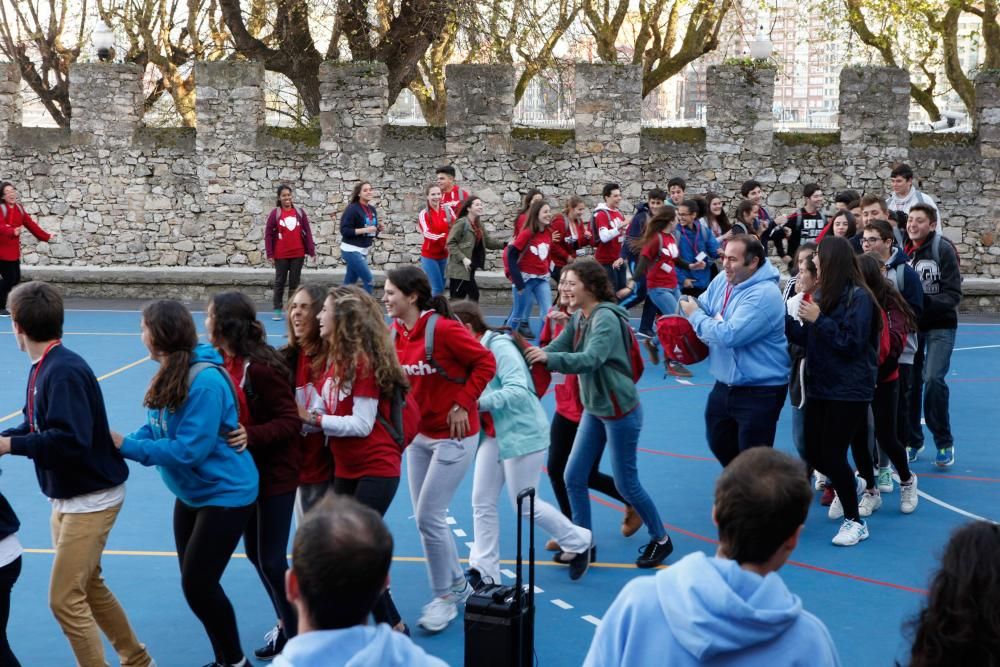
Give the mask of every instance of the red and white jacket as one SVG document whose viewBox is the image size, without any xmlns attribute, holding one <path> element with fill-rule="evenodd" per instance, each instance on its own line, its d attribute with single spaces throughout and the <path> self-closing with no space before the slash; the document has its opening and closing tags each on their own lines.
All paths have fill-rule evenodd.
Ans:
<svg viewBox="0 0 1000 667">
<path fill-rule="evenodd" d="M 452 220 L 456 219 L 462 203 L 469 199 L 471 193 L 455 185 L 447 192 L 442 192 L 442 197 L 440 201 L 440 206 L 450 209 L 452 216 Z"/>
<path fill-rule="evenodd" d="M 580 396 L 579 380 L 577 375 L 565 375 L 562 382 L 558 382 L 553 376 L 556 413 L 575 423 L 580 422 L 584 408 Z M 560 310 L 559 306 L 553 306 L 545 318 L 539 341 L 540 346 L 544 347 L 557 338 L 562 332 L 564 325 L 556 323 L 552 318 L 552 314 Z"/>
<path fill-rule="evenodd" d="M 447 240 L 451 225 L 454 220 L 454 214 L 449 207 L 442 205 L 436 210 L 426 208 L 420 211 L 418 218 L 418 224 L 423 237 L 423 243 L 421 249 L 421 256 L 430 259 L 439 260 L 448 258 Z"/>
<path fill-rule="evenodd" d="M 587 255 L 593 253 L 593 236 L 587 224 L 582 222 L 570 223 L 562 212 L 553 217 L 549 227 L 554 232 L 559 232 L 562 237 L 559 244 L 566 253 L 566 258 L 559 255 L 553 257 L 554 266 L 561 267 L 566 265 L 570 257 Z"/>
<path fill-rule="evenodd" d="M 9 206 L 5 204 L 0 204 L 0 261 L 19 261 L 21 254 L 21 247 L 18 229 L 24 227 L 41 241 L 48 241 L 52 236 L 44 231 L 26 212 L 20 204 Z"/>
<path fill-rule="evenodd" d="M 612 264 L 621 256 L 622 240 L 625 234 L 625 219 L 620 210 L 613 210 L 602 203 L 597 205 L 594 212 L 594 226 L 597 233 L 595 259 L 602 264 Z"/>
<path fill-rule="evenodd" d="M 676 260 L 679 256 L 679 249 L 675 237 L 671 234 L 660 232 L 659 239 L 653 239 L 643 247 L 640 255 L 648 260 L 648 266 L 646 274 L 647 289 L 662 288 L 674 288 L 678 286 L 678 279 L 676 271 Z"/>
</svg>

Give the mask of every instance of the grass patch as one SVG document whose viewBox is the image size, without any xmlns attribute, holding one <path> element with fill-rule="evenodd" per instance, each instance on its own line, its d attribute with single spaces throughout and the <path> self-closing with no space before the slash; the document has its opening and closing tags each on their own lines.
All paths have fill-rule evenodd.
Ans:
<svg viewBox="0 0 1000 667">
<path fill-rule="evenodd" d="M 774 134 L 776 140 L 785 145 L 790 146 L 796 146 L 805 145 L 821 147 L 825 147 L 840 144 L 840 132 L 782 132 Z"/>
<path fill-rule="evenodd" d="M 735 66 L 747 69 L 764 70 L 777 70 L 777 64 L 769 59 L 754 59 L 748 56 L 744 57 L 732 57 L 728 58 L 723 61 L 723 66 Z"/>
<path fill-rule="evenodd" d="M 383 141 L 387 143 L 391 141 L 409 141 L 420 140 L 445 141 L 446 131 L 444 126 L 397 125 L 383 125 Z"/>
<path fill-rule="evenodd" d="M 575 139 L 575 129 L 560 129 L 528 127 L 513 127 L 511 131 L 512 139 L 541 141 L 555 147 L 562 146 Z"/>
<path fill-rule="evenodd" d="M 975 145 L 976 136 L 974 133 L 954 132 L 913 132 L 910 136 L 910 141 L 911 147 L 916 148 L 957 147 L 970 147 Z"/>
<path fill-rule="evenodd" d="M 641 138 L 643 139 L 666 143 L 702 144 L 706 139 L 706 131 L 704 127 L 649 127 L 641 129 Z"/>
<path fill-rule="evenodd" d="M 266 126 L 262 129 L 266 134 L 274 138 L 311 147 L 320 147 L 321 131 L 317 119 L 304 126 L 288 127 Z"/>
</svg>

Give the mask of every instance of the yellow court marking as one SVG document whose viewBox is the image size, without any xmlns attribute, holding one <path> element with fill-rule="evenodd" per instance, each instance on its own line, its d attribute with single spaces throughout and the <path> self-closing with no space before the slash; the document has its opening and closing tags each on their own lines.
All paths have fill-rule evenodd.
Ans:
<svg viewBox="0 0 1000 667">
<path fill-rule="evenodd" d="M 163 557 L 177 558 L 177 553 L 169 551 L 108 550 L 104 550 L 103 555 L 120 556 Z M 592 563 L 589 567 L 616 569 L 637 569 L 633 563 Z M 426 563 L 426 557 L 396 556 L 392 561 L 408 563 Z M 25 548 L 24 553 L 50 555 L 55 554 L 55 550 L 50 548 Z M 536 561 L 536 566 L 542 566 L 565 567 L 565 566 L 547 560 L 540 562 Z M 500 563 L 504 565 L 515 565 L 517 560 L 501 560 Z M 244 553 L 234 553 L 231 557 L 240 558 L 247 558 Z M 460 559 L 462 563 L 467 563 L 469 559 Z M 287 557 L 291 559 L 290 553 Z"/>
<path fill-rule="evenodd" d="M 149 360 L 151 358 L 147 356 L 138 360 L 137 360 L 119 368 L 109 372 L 97 378 L 98 382 L 114 376 L 131 369 Z M 22 410 L 18 410 L 0 418 L 0 423 L 8 421 L 22 414 Z"/>
</svg>

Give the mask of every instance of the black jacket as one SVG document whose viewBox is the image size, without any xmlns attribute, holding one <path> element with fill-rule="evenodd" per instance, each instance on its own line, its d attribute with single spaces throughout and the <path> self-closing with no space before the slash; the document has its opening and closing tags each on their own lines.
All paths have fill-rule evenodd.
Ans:
<svg viewBox="0 0 1000 667">
<path fill-rule="evenodd" d="M 17 532 L 20 526 L 18 518 L 6 498 L 0 492 L 0 540 L 1 540 Z"/>
<path fill-rule="evenodd" d="M 924 307 L 918 322 L 919 330 L 923 332 L 935 329 L 956 329 L 958 322 L 958 308 L 962 297 L 961 276 L 958 257 L 954 247 L 947 239 L 941 238 L 935 243 L 936 232 L 932 231 L 918 247 L 912 241 L 906 245 L 906 251 L 910 259 L 910 264 L 916 272 L 922 283 Z M 935 245 L 938 249 L 935 258 Z"/>
<path fill-rule="evenodd" d="M 340 222 L 340 231 L 343 242 L 361 248 L 367 248 L 372 245 L 377 235 L 369 235 L 365 233 L 360 234 L 355 231 L 368 226 L 379 224 L 374 206 L 369 206 L 367 211 L 359 202 L 353 202 L 345 209 Z"/>
</svg>

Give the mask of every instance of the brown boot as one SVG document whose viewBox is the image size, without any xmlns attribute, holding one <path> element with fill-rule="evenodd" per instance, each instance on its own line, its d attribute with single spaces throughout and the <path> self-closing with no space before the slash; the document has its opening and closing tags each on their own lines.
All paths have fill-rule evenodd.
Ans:
<svg viewBox="0 0 1000 667">
<path fill-rule="evenodd" d="M 545 550 L 553 552 L 562 551 L 560 546 L 555 539 L 549 539 L 545 545 Z"/>
<path fill-rule="evenodd" d="M 636 533 L 643 525 L 643 522 L 641 518 L 632 506 L 626 506 L 626 510 L 624 518 L 621 525 L 621 531 L 624 537 L 629 537 Z"/>
<path fill-rule="evenodd" d="M 659 350 L 655 343 L 654 339 L 650 338 L 645 341 L 645 345 L 647 349 L 649 355 L 650 361 L 653 365 L 658 365 L 660 358 L 659 354 Z"/>
</svg>

